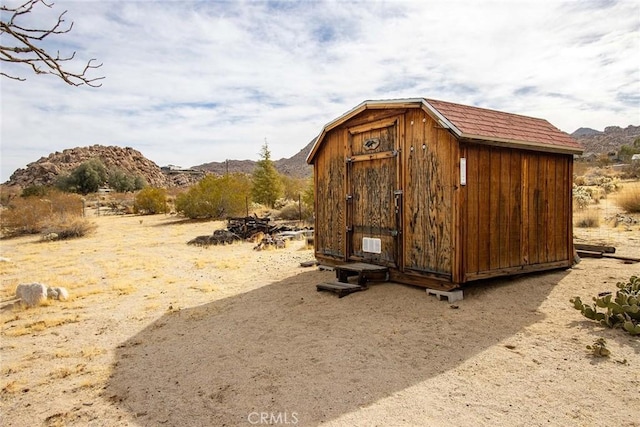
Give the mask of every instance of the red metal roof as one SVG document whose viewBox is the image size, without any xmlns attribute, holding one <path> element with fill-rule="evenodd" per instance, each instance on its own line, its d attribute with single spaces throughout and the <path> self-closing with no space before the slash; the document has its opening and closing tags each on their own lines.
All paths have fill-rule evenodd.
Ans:
<svg viewBox="0 0 640 427">
<path fill-rule="evenodd" d="M 582 151 L 582 147 L 576 140 L 566 133 L 556 128 L 547 121 L 542 119 L 452 103 L 438 100 L 426 99 L 426 101 L 462 133 L 461 137 L 494 140 L 504 140 L 526 144 L 535 143 L 555 147 Z"/>
</svg>

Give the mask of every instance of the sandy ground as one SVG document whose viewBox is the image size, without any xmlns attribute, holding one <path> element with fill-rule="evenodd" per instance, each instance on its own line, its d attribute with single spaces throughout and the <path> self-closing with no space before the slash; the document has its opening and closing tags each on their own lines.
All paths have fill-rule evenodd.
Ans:
<svg viewBox="0 0 640 427">
<path fill-rule="evenodd" d="M 251 243 L 205 248 L 185 245 L 190 238 L 210 233 L 222 223 L 184 223 L 172 217 L 93 217 L 98 226 L 95 235 L 72 241 L 41 243 L 33 236 L 1 241 L 2 256 L 11 260 L 0 264 L 2 310 L 0 314 L 0 406 L 2 426 L 69 425 L 122 426 L 249 426 L 253 425 L 402 426 L 591 426 L 595 425 L 640 426 L 640 340 L 618 330 L 608 330 L 584 318 L 568 301 L 577 294 L 585 300 L 640 271 L 640 266 L 609 259 L 585 259 L 573 269 L 511 279 L 495 280 L 468 288 L 457 309 L 415 287 L 383 282 L 339 300 L 334 294 L 315 291 L 316 283 L 333 279 L 333 273 L 298 266 L 314 256 L 301 242 L 292 242 L 286 249 L 255 252 Z M 18 283 L 36 282 L 68 288 L 73 298 L 30 309 L 7 303 Z M 640 228 L 605 227 L 595 230 L 576 229 L 576 239 L 616 245 L 619 255 L 640 256 Z M 608 358 L 595 358 L 585 347 L 603 336 L 613 354 Z"/>
</svg>

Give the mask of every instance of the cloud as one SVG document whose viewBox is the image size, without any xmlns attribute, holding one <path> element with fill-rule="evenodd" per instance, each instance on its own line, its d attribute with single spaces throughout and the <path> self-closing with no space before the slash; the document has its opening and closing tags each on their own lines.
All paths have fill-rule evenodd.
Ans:
<svg viewBox="0 0 640 427">
<path fill-rule="evenodd" d="M 640 123 L 640 71 L 636 57 L 640 47 L 640 5 L 632 1 L 555 2 L 459 1 L 441 2 L 257 1 L 117 1 L 85 2 L 57 0 L 52 11 L 32 16 L 44 25 L 62 11 L 75 23 L 72 32 L 47 41 L 47 46 L 62 53 L 76 51 L 75 68 L 94 57 L 105 64 L 98 72 L 106 76 L 101 89 L 72 88 L 52 77 L 27 75 L 27 82 L 1 81 L 2 107 L 2 182 L 16 169 L 54 151 L 95 144 L 132 146 L 160 165 L 173 164 L 188 166 L 228 159 L 256 159 L 266 137 L 274 158 L 293 156 L 319 132 L 323 125 L 366 99 L 429 97 L 545 118 L 568 133 L 582 126 L 600 129 L 610 124 L 623 126 Z M 3 63 L 3 72 L 19 69 Z"/>
</svg>

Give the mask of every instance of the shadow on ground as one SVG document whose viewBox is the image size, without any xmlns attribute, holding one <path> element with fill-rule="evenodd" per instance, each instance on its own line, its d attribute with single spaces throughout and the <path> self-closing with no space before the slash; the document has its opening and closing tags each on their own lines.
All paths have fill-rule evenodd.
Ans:
<svg viewBox="0 0 640 427">
<path fill-rule="evenodd" d="M 104 396 L 116 405 L 131 412 L 139 425 L 251 425 L 250 414 L 257 412 L 280 413 L 291 418 L 293 412 L 299 425 L 317 425 L 358 409 L 451 369 L 473 356 L 543 318 L 537 309 L 552 289 L 567 273 L 563 271 L 514 280 L 503 280 L 468 289 L 458 309 L 452 309 L 448 303 L 426 295 L 423 289 L 389 283 L 375 285 L 366 292 L 359 292 L 340 299 L 330 293 L 316 292 L 315 284 L 332 278 L 331 273 L 314 271 L 299 274 L 277 283 L 201 306 L 169 313 L 118 347 L 112 375 Z"/>
</svg>

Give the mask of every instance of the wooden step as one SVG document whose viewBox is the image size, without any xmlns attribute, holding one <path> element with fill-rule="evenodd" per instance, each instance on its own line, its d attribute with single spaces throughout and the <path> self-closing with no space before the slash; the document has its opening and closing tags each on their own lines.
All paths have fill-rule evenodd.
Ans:
<svg viewBox="0 0 640 427">
<path fill-rule="evenodd" d="M 345 283 L 349 283 L 349 277 L 353 276 L 357 276 L 357 283 L 361 286 L 365 286 L 368 281 L 389 281 L 389 271 L 388 267 L 364 263 L 350 263 L 337 266 L 335 266 L 336 276 L 339 282 Z"/>
<path fill-rule="evenodd" d="M 334 282 L 332 283 L 322 283 L 317 285 L 317 291 L 329 291 L 335 293 L 341 298 L 349 294 L 354 292 L 363 291 L 369 289 L 365 286 L 361 286 L 353 284 L 340 282 Z"/>
</svg>

